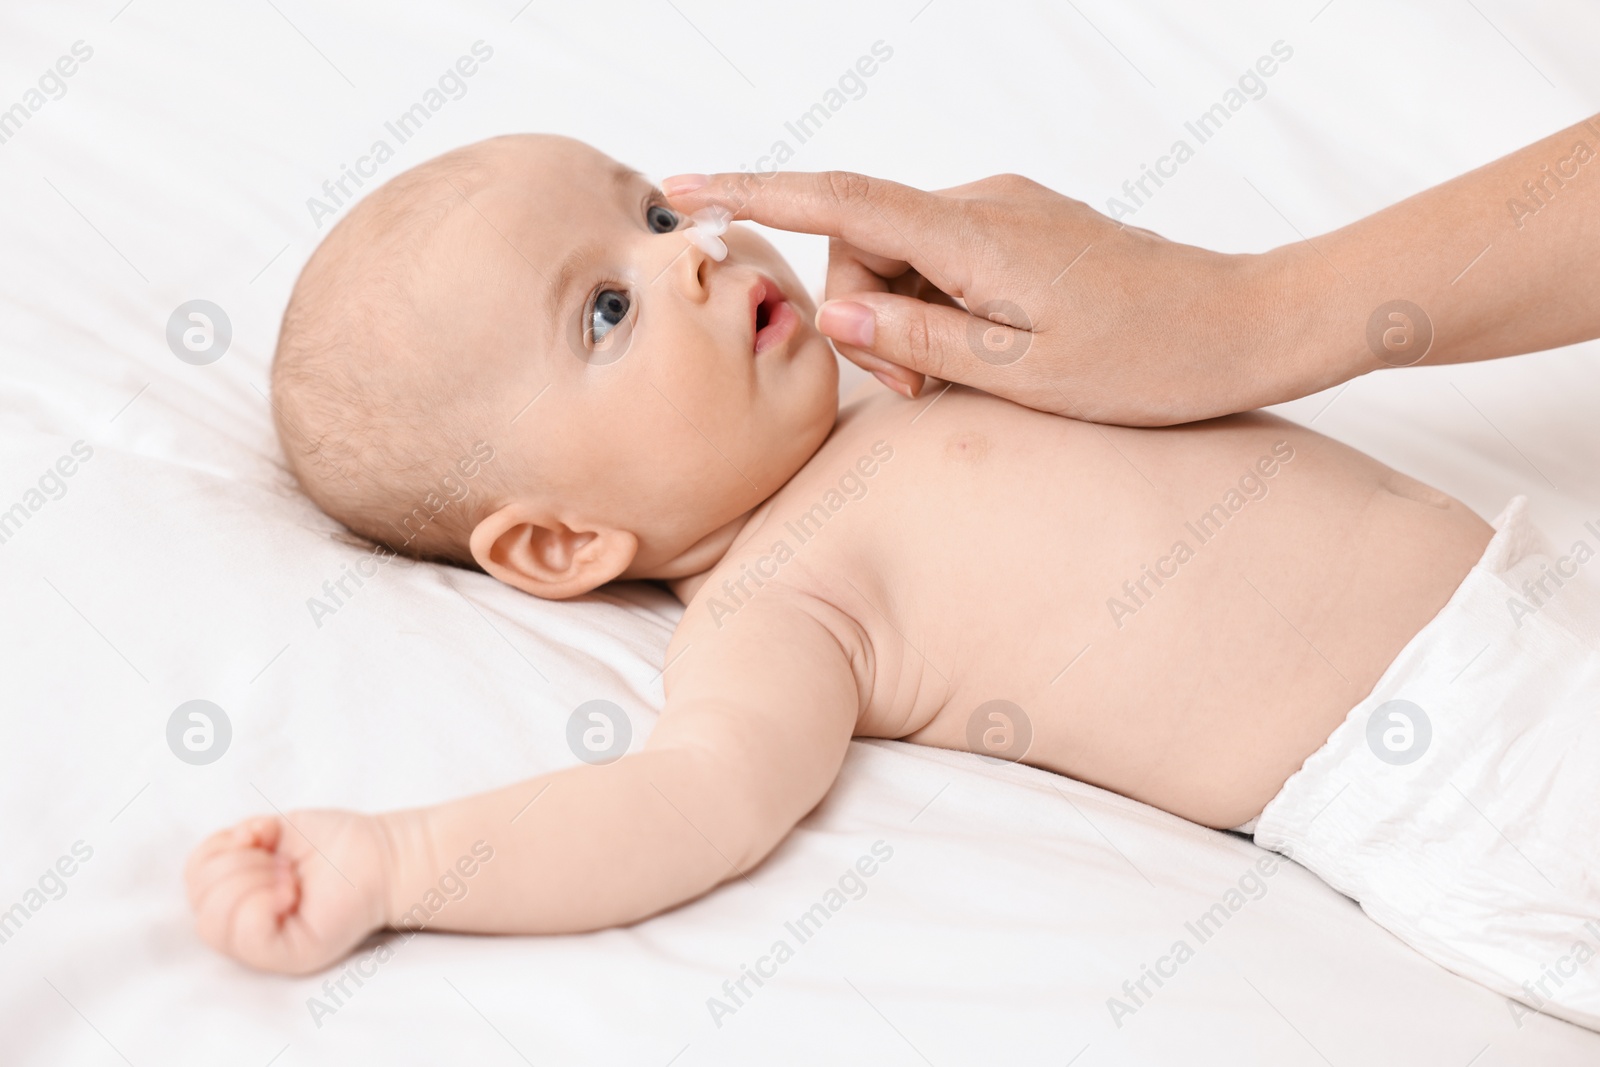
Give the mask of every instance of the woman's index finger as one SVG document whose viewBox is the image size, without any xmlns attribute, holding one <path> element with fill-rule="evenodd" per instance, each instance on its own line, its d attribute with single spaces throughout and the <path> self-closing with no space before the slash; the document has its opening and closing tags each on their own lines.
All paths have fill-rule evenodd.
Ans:
<svg viewBox="0 0 1600 1067">
<path fill-rule="evenodd" d="M 707 176 L 686 174 L 665 180 L 662 187 L 673 207 L 688 214 L 716 204 L 732 213 L 732 218 L 751 221 L 777 229 L 841 238 L 862 250 L 884 258 L 915 263 L 924 259 L 916 246 L 936 243 L 922 232 L 934 214 L 930 209 L 934 195 L 894 182 L 845 171 L 818 172 L 722 173 Z"/>
</svg>

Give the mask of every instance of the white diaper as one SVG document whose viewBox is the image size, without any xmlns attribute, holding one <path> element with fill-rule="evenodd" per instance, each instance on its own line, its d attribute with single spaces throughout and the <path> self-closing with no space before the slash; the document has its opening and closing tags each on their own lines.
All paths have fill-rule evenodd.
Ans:
<svg viewBox="0 0 1600 1067">
<path fill-rule="evenodd" d="M 1585 529 L 1580 543 L 1551 554 L 1526 516 L 1526 499 L 1519 496 L 1495 519 L 1496 535 L 1449 602 L 1403 649 L 1375 687 L 1254 820 L 1256 843 L 1283 852 L 1356 901 L 1370 917 L 1425 956 L 1516 1001 L 1507 1007 L 1518 1024 L 1535 1010 L 1600 1030 L 1600 594 L 1587 562 L 1600 546 L 1600 521 Z"/>
</svg>

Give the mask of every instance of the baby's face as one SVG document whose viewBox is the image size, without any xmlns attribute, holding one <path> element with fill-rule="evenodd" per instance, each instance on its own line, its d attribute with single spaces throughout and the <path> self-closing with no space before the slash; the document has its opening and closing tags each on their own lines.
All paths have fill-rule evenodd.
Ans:
<svg viewBox="0 0 1600 1067">
<path fill-rule="evenodd" d="M 638 540 L 621 577 L 672 577 L 673 562 L 769 497 L 810 458 L 833 426 L 837 410 L 837 362 L 829 344 L 811 325 L 816 308 L 788 265 L 769 243 L 738 225 L 724 235 L 729 255 L 718 263 L 683 235 L 690 222 L 675 215 L 648 181 L 588 146 L 562 137 L 520 136 L 490 141 L 493 176 L 448 218 L 431 271 L 457 333 L 449 347 L 504 384 L 498 409 L 483 434 L 527 489 L 493 529 L 475 531 L 472 552 L 492 575 L 511 580 L 483 559 L 495 549 L 546 554 L 536 565 L 561 564 L 566 553 L 617 551 L 582 534 L 628 533 Z M 559 526 L 579 535 L 568 543 L 536 543 Z M 542 587 L 540 595 L 571 595 Z"/>
</svg>

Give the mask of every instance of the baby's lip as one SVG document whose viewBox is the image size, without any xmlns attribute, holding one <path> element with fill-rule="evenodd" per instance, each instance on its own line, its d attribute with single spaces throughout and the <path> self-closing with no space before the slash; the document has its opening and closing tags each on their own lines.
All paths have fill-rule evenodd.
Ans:
<svg viewBox="0 0 1600 1067">
<path fill-rule="evenodd" d="M 748 293 L 749 318 L 751 329 L 751 350 L 755 352 L 756 338 L 760 331 L 758 313 L 764 305 L 767 309 L 769 323 L 772 315 L 778 305 L 784 302 L 786 298 L 780 287 L 768 275 L 758 274 Z"/>
</svg>

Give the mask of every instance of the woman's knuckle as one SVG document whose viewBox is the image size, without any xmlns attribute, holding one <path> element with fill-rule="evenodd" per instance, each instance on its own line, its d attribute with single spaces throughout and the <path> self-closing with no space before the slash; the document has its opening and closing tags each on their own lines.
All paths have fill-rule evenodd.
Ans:
<svg viewBox="0 0 1600 1067">
<path fill-rule="evenodd" d="M 850 205 L 870 200 L 874 186 L 872 179 L 860 173 L 845 171 L 832 171 L 827 173 L 828 193 L 840 205 Z"/>
<path fill-rule="evenodd" d="M 938 354 L 935 350 L 935 340 L 928 318 L 925 314 L 912 314 L 905 317 L 902 329 L 902 342 L 907 356 L 913 361 L 917 368 L 931 370 L 938 362 Z"/>
</svg>

